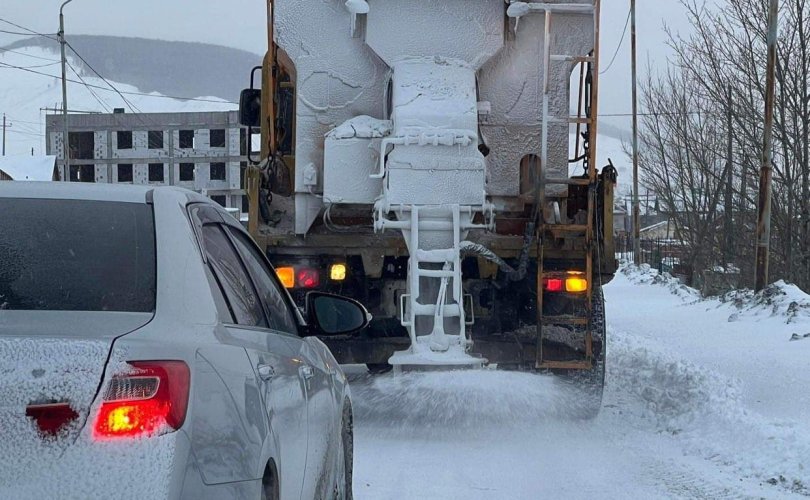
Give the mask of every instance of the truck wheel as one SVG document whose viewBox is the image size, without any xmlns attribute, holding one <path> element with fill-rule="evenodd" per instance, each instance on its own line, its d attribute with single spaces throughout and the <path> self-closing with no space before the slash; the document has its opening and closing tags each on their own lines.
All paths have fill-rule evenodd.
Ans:
<svg viewBox="0 0 810 500">
<path fill-rule="evenodd" d="M 393 368 L 393 366 L 387 363 L 370 363 L 366 365 L 369 373 L 373 375 L 379 375 L 384 374 L 390 372 Z"/>
<path fill-rule="evenodd" d="M 594 369 L 586 372 L 580 371 L 570 372 L 569 376 L 580 395 L 580 402 L 577 406 L 577 414 L 586 419 L 592 419 L 597 416 L 601 408 L 606 376 L 606 352 L 607 344 L 604 299 L 601 287 L 595 287 L 592 294 L 593 336 L 602 340 L 602 351 L 596 356 Z"/>
</svg>

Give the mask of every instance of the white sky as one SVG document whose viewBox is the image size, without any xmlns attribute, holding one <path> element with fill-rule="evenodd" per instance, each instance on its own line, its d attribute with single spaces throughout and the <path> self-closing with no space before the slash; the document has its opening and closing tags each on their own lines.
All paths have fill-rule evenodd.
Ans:
<svg viewBox="0 0 810 500">
<path fill-rule="evenodd" d="M 264 0 L 139 0 L 135 2 L 123 2 L 119 0 L 73 0 L 65 9 L 66 33 L 128 36 L 212 43 L 262 53 L 266 44 L 266 9 Z M 663 68 L 670 51 L 666 44 L 667 38 L 662 28 L 664 21 L 676 31 L 689 29 L 684 10 L 678 0 L 637 0 L 637 14 L 640 76 L 644 75 L 648 59 L 654 69 Z M 601 113 L 629 113 L 631 109 L 630 92 L 630 50 L 629 28 L 624 43 L 611 70 L 601 77 Z M 56 33 L 58 26 L 58 13 L 61 0 L 3 0 L 0 17 L 44 33 Z M 629 8 L 629 0 L 603 0 L 602 39 L 602 60 L 603 68 L 608 64 L 620 40 Z M 21 37 L 0 33 L 0 46 L 13 41 Z M 611 122 L 629 130 L 629 119 L 610 119 Z M 19 30 L 0 21 L 0 30 Z"/>
</svg>

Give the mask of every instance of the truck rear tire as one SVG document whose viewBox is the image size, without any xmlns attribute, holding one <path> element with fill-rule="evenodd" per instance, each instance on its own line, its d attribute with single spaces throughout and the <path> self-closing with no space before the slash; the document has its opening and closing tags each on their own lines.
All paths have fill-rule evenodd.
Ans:
<svg viewBox="0 0 810 500">
<path fill-rule="evenodd" d="M 577 391 L 581 393 L 581 403 L 577 403 L 576 414 L 584 419 L 593 419 L 598 415 L 601 408 L 606 376 L 606 353 L 607 343 L 604 298 L 601 287 L 594 287 L 592 297 L 592 332 L 594 337 L 601 339 L 602 348 L 600 353 L 594 356 L 594 368 L 589 371 L 575 371 L 569 372 L 568 377 L 575 386 Z"/>
</svg>

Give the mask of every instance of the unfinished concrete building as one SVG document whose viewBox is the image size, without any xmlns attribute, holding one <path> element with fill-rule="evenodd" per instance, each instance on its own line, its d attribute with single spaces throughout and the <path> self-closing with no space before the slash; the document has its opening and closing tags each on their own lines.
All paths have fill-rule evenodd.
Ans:
<svg viewBox="0 0 810 500">
<path fill-rule="evenodd" d="M 60 179 L 75 182 L 122 183 L 181 186 L 204 194 L 224 206 L 247 212 L 247 203 L 242 181 L 244 168 L 247 164 L 247 131 L 239 126 L 236 111 L 221 112 L 146 113 L 68 114 L 69 134 L 70 168 L 67 177 L 64 172 L 63 119 L 62 114 L 46 116 L 47 153 L 56 156 Z"/>
</svg>

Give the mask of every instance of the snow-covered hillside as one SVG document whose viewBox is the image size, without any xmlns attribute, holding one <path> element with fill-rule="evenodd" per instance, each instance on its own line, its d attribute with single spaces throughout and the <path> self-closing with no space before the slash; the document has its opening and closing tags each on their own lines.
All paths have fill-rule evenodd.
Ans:
<svg viewBox="0 0 810 500">
<path fill-rule="evenodd" d="M 0 113 L 5 113 L 12 126 L 7 131 L 6 153 L 10 155 L 19 154 L 30 154 L 33 147 L 35 154 L 45 154 L 44 132 L 45 112 L 39 108 L 60 107 L 62 102 L 60 67 L 58 58 L 50 51 L 40 48 L 21 48 L 14 51 L 0 51 Z M 72 110 L 111 112 L 113 108 L 125 108 L 127 112 L 133 112 L 129 105 L 101 79 L 92 74 L 86 74 L 79 70 L 81 77 L 88 86 L 83 85 L 72 69 L 68 67 L 68 79 L 74 81 L 68 83 L 68 106 Z M 202 100 L 179 100 L 152 93 L 145 95 L 132 95 L 127 92 L 140 93 L 140 89 L 127 84 L 113 81 L 112 83 L 136 109 L 145 112 L 221 111 L 236 109 L 237 105 L 215 97 L 191 96 Z M 75 69 L 80 67 L 76 60 L 68 57 L 70 63 Z"/>
</svg>

